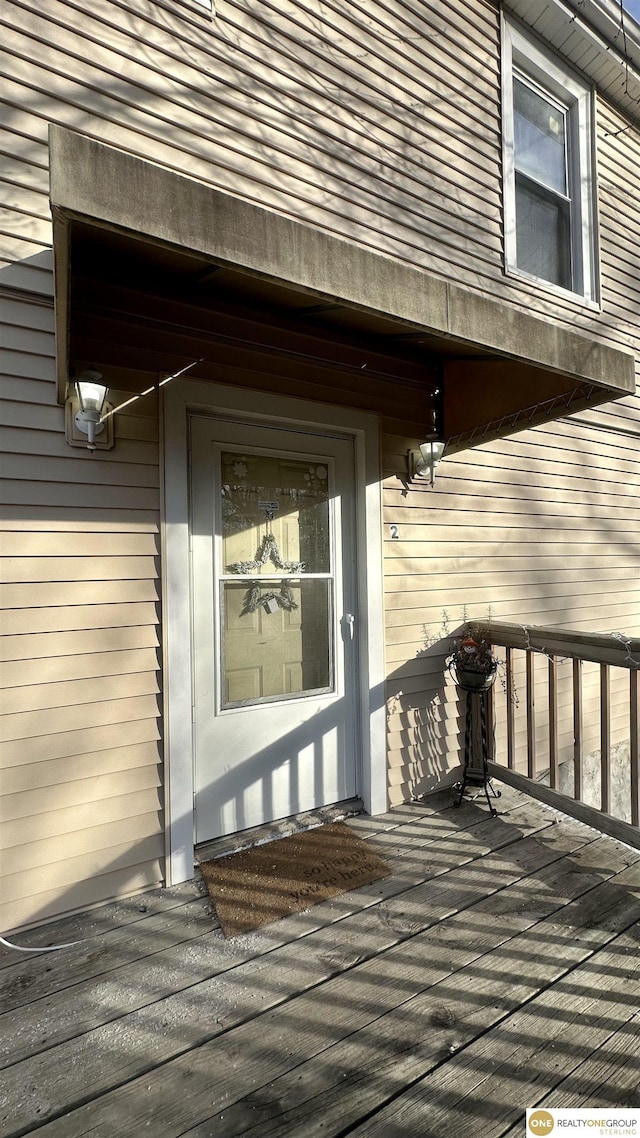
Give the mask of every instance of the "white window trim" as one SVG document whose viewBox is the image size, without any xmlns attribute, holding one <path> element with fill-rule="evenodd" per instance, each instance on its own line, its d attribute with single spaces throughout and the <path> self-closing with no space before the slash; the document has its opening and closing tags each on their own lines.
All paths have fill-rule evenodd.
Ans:
<svg viewBox="0 0 640 1138">
<path fill-rule="evenodd" d="M 503 16 L 502 25 L 502 98 L 505 250 L 505 272 L 531 281 L 563 297 L 578 298 L 589 306 L 599 308 L 597 220 L 595 204 L 595 106 L 593 90 L 556 57 Z M 572 188 L 572 222 L 571 231 L 572 253 L 576 278 L 575 287 L 569 290 L 520 269 L 517 264 L 516 247 L 514 121 L 512 89 L 514 68 L 522 72 L 552 97 L 567 107 L 571 122 L 573 149 L 571 176 Z"/>
</svg>

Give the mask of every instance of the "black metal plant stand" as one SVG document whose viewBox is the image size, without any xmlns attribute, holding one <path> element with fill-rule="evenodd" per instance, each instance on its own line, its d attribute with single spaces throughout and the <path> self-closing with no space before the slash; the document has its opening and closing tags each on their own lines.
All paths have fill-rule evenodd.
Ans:
<svg viewBox="0 0 640 1138">
<path fill-rule="evenodd" d="M 489 752 L 488 725 L 488 708 L 489 690 L 480 690 L 476 687 L 468 687 L 458 679 L 458 685 L 466 694 L 465 747 L 463 779 L 453 787 L 460 792 L 454 806 L 460 806 L 467 787 L 483 788 L 491 814 L 494 818 L 498 812 L 491 802 L 490 795 L 498 799 L 502 793 L 494 788 L 488 768 Z M 473 764 L 473 712 L 474 700 L 479 700 L 480 740 L 480 766 Z"/>
</svg>

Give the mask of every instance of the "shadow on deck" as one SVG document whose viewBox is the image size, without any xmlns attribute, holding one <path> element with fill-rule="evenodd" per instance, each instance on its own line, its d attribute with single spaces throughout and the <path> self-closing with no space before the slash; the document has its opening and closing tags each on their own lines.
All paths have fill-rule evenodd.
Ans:
<svg viewBox="0 0 640 1138">
<path fill-rule="evenodd" d="M 16 939 L 32 947 L 87 937 L 79 945 L 57 953 L 27 956 L 0 950 L 2 1095 L 0 1138 L 37 1133 L 43 1138 L 131 1138 L 187 1135 L 191 1138 L 262 1138 L 279 1135 L 473 1136 L 521 1135 L 527 1106 L 640 1106 L 639 955 L 640 853 L 504 785 L 497 818 L 492 819 L 480 798 L 455 809 L 446 791 L 376 818 L 356 817 L 348 822 L 386 858 L 394 871 L 390 877 L 255 933 L 224 941 L 207 898 L 196 883 L 146 894 L 52 924 Z"/>
</svg>

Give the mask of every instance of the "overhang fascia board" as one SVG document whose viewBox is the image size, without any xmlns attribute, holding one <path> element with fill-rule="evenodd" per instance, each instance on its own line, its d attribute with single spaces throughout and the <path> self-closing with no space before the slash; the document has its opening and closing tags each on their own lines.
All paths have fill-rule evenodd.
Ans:
<svg viewBox="0 0 640 1138">
<path fill-rule="evenodd" d="M 62 212 L 52 208 L 53 223 L 54 313 L 56 344 L 58 395 L 59 403 L 65 403 L 69 379 L 70 331 L 70 279 L 71 275 L 70 254 L 70 224 L 68 219 Z"/>
<path fill-rule="evenodd" d="M 50 194 L 55 230 L 76 218 L 171 247 L 189 250 L 214 262 L 343 306 L 391 318 L 404 328 L 450 339 L 463 349 L 475 347 L 601 388 L 606 399 L 635 392 L 634 356 L 438 278 L 432 274 L 334 236 L 58 126 L 50 126 Z M 59 323 L 59 394 L 63 399 L 68 375 L 67 351 L 69 308 Z M 58 281 L 68 280 L 68 242 L 54 234 L 54 249 L 64 262 L 58 266 Z"/>
</svg>

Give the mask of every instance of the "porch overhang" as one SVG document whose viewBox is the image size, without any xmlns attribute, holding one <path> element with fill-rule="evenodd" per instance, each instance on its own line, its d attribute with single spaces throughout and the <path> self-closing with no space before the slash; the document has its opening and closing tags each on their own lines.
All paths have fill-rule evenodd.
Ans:
<svg viewBox="0 0 640 1138">
<path fill-rule="evenodd" d="M 57 126 L 50 127 L 50 194 L 54 226 L 59 399 L 64 402 L 69 378 L 74 265 L 71 253 L 74 234 L 100 233 L 102 241 L 128 240 L 136 249 L 153 251 L 153 257 L 187 253 L 215 271 L 229 272 L 249 288 L 273 289 L 293 313 L 305 297 L 305 310 L 323 313 L 325 326 L 349 334 L 350 328 L 396 345 L 431 364 L 437 358 L 444 381 L 444 417 L 448 452 L 635 392 L 635 362 L 633 354 L 483 296 L 417 268 L 217 190 L 199 182 Z"/>
</svg>

